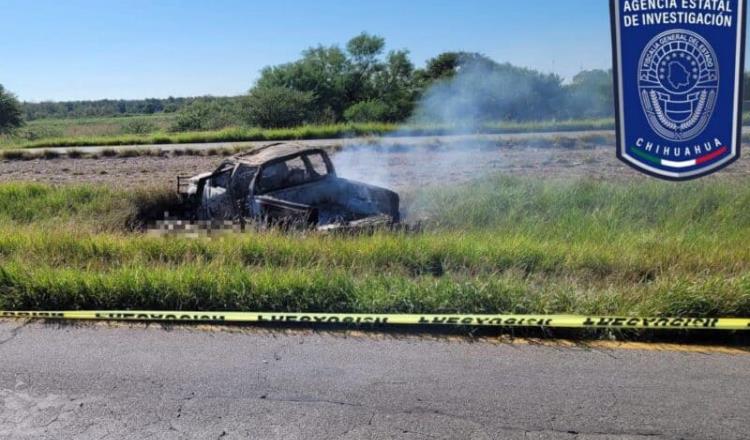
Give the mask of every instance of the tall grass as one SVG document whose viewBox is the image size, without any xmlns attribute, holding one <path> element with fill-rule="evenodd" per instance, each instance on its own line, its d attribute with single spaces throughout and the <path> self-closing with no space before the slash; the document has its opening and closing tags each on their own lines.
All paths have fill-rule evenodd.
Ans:
<svg viewBox="0 0 750 440">
<path fill-rule="evenodd" d="M 133 194 L 88 187 L 53 188 L 39 185 L 4 185 L 0 191 L 0 308 L 161 308 L 235 310 L 261 309 L 279 311 L 592 313 L 668 315 L 750 315 L 750 211 L 750 188 L 745 181 L 711 180 L 679 185 L 656 182 L 620 185 L 588 181 L 545 181 L 497 176 L 460 188 L 419 191 L 406 206 L 410 216 L 427 219 L 425 233 L 380 232 L 370 235 L 341 236 L 310 233 L 255 232 L 212 239 L 191 239 L 174 236 L 156 237 L 132 232 L 133 220 L 150 216 L 141 206 L 150 206 L 153 213 L 172 202 L 167 192 L 151 193 L 145 200 Z"/>
<path fill-rule="evenodd" d="M 359 123 L 324 125 L 308 125 L 294 128 L 276 129 L 267 129 L 240 127 L 234 127 L 210 131 L 172 133 L 162 130 L 144 134 L 127 134 L 104 131 L 100 134 L 88 131 L 93 134 L 67 134 L 53 131 L 48 135 L 37 139 L 7 138 L 0 142 L 0 146 L 18 148 L 37 148 L 87 146 L 103 146 L 223 142 L 319 139 L 390 135 L 413 136 L 439 135 L 458 133 L 486 133 L 490 134 L 613 129 L 613 121 L 608 119 L 592 119 L 590 120 L 492 123 L 469 127 L 446 125 L 404 125 L 385 123 Z"/>
<path fill-rule="evenodd" d="M 178 196 L 168 189 L 163 187 L 145 188 L 131 192 L 117 191 L 108 188 L 89 185 L 79 185 L 64 187 L 57 187 L 41 184 L 19 183 L 5 183 L 0 186 L 0 222 L 11 226 L 10 233 L 16 234 L 16 226 L 27 225 L 35 225 L 51 231 L 84 231 L 88 232 L 109 231 L 129 231 L 141 229 L 147 222 L 161 217 L 165 211 L 175 212 L 179 204 Z"/>
<path fill-rule="evenodd" d="M 17 134 L 17 139 L 31 141 L 46 138 L 59 137 L 116 136 L 126 134 L 144 134 L 167 130 L 176 116 L 175 114 L 153 114 L 153 115 L 106 117 L 56 118 L 34 120 L 27 123 Z"/>
<path fill-rule="evenodd" d="M 138 116 L 64 119 L 45 119 L 32 121 L 15 136 L 0 136 L 0 148 L 38 148 L 80 146 L 104 146 L 254 141 L 262 141 L 340 138 L 371 135 L 378 136 L 394 134 L 415 136 L 470 132 L 478 132 L 490 134 L 565 131 L 614 130 L 614 122 L 612 118 L 518 122 L 509 121 L 485 123 L 470 127 L 453 125 L 366 123 L 322 125 L 313 125 L 284 129 L 266 129 L 242 127 L 230 127 L 219 130 L 175 133 L 168 131 L 175 117 L 174 113 Z M 750 113 L 743 113 L 743 124 L 750 124 Z"/>
</svg>

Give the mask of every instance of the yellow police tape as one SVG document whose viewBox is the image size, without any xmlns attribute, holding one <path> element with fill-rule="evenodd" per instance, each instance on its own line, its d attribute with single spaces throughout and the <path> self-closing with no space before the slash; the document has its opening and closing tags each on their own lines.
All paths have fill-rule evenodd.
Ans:
<svg viewBox="0 0 750 440">
<path fill-rule="evenodd" d="M 400 325 L 445 325 L 470 326 L 561 328 L 677 330 L 681 329 L 700 330 L 743 330 L 750 331 L 750 319 L 728 318 L 711 318 L 665 317 L 660 318 L 562 315 L 511 315 L 437 314 L 358 314 L 336 313 L 283 313 L 261 312 L 204 312 L 182 311 L 0 311 L 0 318 L 124 321 L 151 321 L 162 322 L 166 321 L 232 323 L 307 323 L 330 324 L 377 324 Z"/>
</svg>

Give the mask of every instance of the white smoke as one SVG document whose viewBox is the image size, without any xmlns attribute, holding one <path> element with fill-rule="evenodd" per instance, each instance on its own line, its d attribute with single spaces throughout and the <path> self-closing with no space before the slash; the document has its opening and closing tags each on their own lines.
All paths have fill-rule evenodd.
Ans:
<svg viewBox="0 0 750 440">
<path fill-rule="evenodd" d="M 435 123 L 450 127 L 454 133 L 471 133 L 479 131 L 483 123 L 494 118 L 512 116 L 513 108 L 532 94 L 532 87 L 528 80 L 519 75 L 499 70 L 482 63 L 471 63 L 458 68 L 456 75 L 449 80 L 439 81 L 425 92 L 410 123 Z"/>
<path fill-rule="evenodd" d="M 531 85 L 519 75 L 492 68 L 479 62 L 460 67 L 452 78 L 436 82 L 423 95 L 414 112 L 414 116 L 400 129 L 383 137 L 366 142 L 346 143 L 342 151 L 334 155 L 334 163 L 340 176 L 401 191 L 458 181 L 465 181 L 479 176 L 471 173 L 477 164 L 477 160 L 492 160 L 500 155 L 477 154 L 478 150 L 487 153 L 488 141 L 474 135 L 480 132 L 489 115 L 496 115 L 513 111 L 531 92 Z M 438 126 L 446 137 L 415 138 L 409 126 Z"/>
</svg>

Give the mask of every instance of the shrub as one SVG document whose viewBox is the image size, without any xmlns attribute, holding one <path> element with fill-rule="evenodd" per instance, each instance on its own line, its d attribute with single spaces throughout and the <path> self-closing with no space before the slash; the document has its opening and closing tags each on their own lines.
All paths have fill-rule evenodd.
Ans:
<svg viewBox="0 0 750 440">
<path fill-rule="evenodd" d="M 121 132 L 124 134 L 134 134 L 138 135 L 143 134 L 148 134 L 156 131 L 157 129 L 156 125 L 152 122 L 144 119 L 139 118 L 137 119 L 131 119 L 127 121 L 122 125 Z"/>
<path fill-rule="evenodd" d="M 123 149 L 117 150 L 117 157 L 124 158 L 138 157 L 143 155 L 141 150 L 134 148 L 126 148 L 128 149 Z"/>
<path fill-rule="evenodd" d="M 314 97 L 313 92 L 304 92 L 284 87 L 271 86 L 273 87 L 255 87 L 244 101 L 245 119 L 249 124 L 266 128 L 276 128 L 291 127 L 301 125 L 307 120 Z"/>
<path fill-rule="evenodd" d="M 241 124 L 240 109 L 235 101 L 223 101 L 207 99 L 199 100 L 180 110 L 175 121 L 170 129 L 172 131 L 191 131 L 216 130 Z"/>
<path fill-rule="evenodd" d="M 32 158 L 32 154 L 26 151 L 18 150 L 7 150 L 2 152 L 1 157 L 6 160 L 28 160 Z"/>
<path fill-rule="evenodd" d="M 44 150 L 42 154 L 42 156 L 46 159 L 55 159 L 60 157 L 61 155 L 58 151 L 52 150 Z"/>
<path fill-rule="evenodd" d="M 1 84 L 0 86 L 0 134 L 10 133 L 23 125 L 23 118 L 20 104 L 15 96 L 11 93 L 5 90 Z"/>
<path fill-rule="evenodd" d="M 381 101 L 377 100 L 370 100 L 356 103 L 347 109 L 344 113 L 344 118 L 349 122 L 384 122 L 388 120 L 390 111 L 388 105 Z"/>
<path fill-rule="evenodd" d="M 21 138 L 28 141 L 33 141 L 41 139 L 60 137 L 64 135 L 64 131 L 60 127 L 40 125 L 28 125 L 17 131 L 17 135 Z"/>
</svg>

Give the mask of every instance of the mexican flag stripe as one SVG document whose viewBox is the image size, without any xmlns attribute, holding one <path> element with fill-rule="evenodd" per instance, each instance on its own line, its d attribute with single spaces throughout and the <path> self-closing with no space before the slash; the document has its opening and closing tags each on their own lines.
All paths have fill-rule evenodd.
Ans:
<svg viewBox="0 0 750 440">
<path fill-rule="evenodd" d="M 728 151 L 728 147 L 722 147 L 717 150 L 694 159 L 685 161 L 672 161 L 660 158 L 656 156 L 637 149 L 632 149 L 633 156 L 634 155 L 644 161 L 649 163 L 675 168 L 687 168 L 705 163 L 720 157 Z"/>
</svg>

